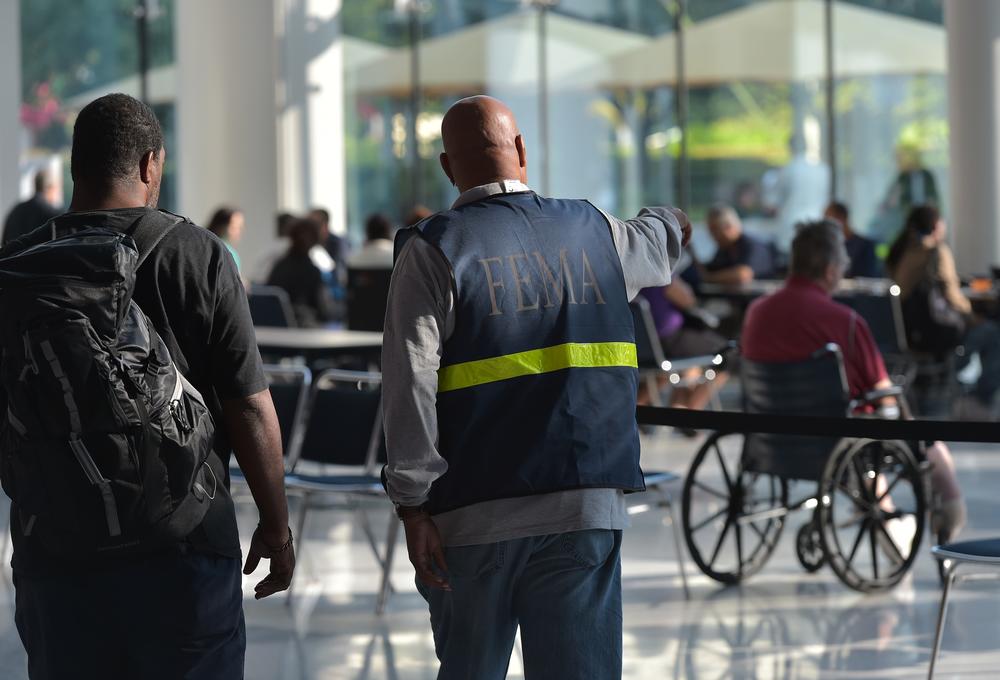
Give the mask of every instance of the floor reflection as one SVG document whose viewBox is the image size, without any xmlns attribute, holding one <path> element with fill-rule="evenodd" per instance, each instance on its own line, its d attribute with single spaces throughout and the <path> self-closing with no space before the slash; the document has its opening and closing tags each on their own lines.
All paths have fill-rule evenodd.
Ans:
<svg viewBox="0 0 1000 680">
<path fill-rule="evenodd" d="M 630 680 L 893 680 L 925 677 L 940 593 L 935 566 L 924 545 L 912 573 L 892 592 L 866 596 L 845 588 L 827 568 L 807 575 L 795 559 L 793 537 L 807 515 L 793 517 L 771 561 L 742 587 L 724 588 L 697 573 L 688 561 L 692 597 L 684 598 L 670 531 L 661 512 L 634 515 L 623 548 L 625 679 Z M 434 680 L 437 669 L 426 606 L 413 587 L 412 570 L 402 551 L 393 571 L 394 595 L 384 618 L 373 615 L 379 571 L 364 536 L 346 512 L 321 511 L 312 516 L 300 569 L 297 595 L 290 608 L 281 597 L 258 602 L 252 600 L 253 577 L 245 581 L 248 642 L 246 680 Z M 1000 583 L 965 583 L 955 591 L 939 667 L 939 678 L 1000 678 Z M 968 538 L 1000 532 L 994 521 L 1000 462 L 991 450 L 967 448 L 956 453 L 960 476 L 969 496 L 970 520 Z M 13 593 L 6 573 L 0 594 L 0 679 L 26 680 L 24 657 L 13 623 Z M 683 471 L 696 444 L 667 437 L 645 450 L 648 466 Z M 249 532 L 257 519 L 248 508 L 241 511 L 241 528 Z M 515 652 L 508 678 L 524 678 L 520 660 Z M 372 507 L 372 522 L 381 526 L 384 508 Z"/>
</svg>

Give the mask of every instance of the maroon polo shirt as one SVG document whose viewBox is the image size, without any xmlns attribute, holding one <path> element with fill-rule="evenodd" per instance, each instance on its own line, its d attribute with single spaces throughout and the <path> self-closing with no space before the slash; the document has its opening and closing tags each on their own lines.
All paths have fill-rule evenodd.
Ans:
<svg viewBox="0 0 1000 680">
<path fill-rule="evenodd" d="M 792 276 L 779 291 L 754 301 L 747 311 L 741 335 L 741 354 L 749 360 L 764 363 L 792 362 L 805 360 L 828 343 L 836 343 L 843 352 L 848 383 L 852 396 L 858 396 L 872 389 L 878 383 L 888 378 L 884 363 L 867 323 L 848 307 L 834 301 L 824 289 L 808 279 Z"/>
</svg>

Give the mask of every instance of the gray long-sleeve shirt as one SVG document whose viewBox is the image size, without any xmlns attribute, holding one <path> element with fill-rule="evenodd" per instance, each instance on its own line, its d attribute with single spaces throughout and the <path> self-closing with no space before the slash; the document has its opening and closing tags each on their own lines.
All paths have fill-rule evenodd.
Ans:
<svg viewBox="0 0 1000 680">
<path fill-rule="evenodd" d="M 439 454 L 436 402 L 439 369 L 444 344 L 451 335 L 455 324 L 454 296 L 449 265 L 440 252 L 421 238 L 409 239 L 398 257 L 391 281 L 382 352 L 384 415 L 388 455 L 387 477 L 390 498 L 401 505 L 416 506 L 426 502 L 432 483 L 449 469 L 446 460 Z M 445 546 L 475 545 L 527 537 L 590 529 L 621 529 L 628 525 L 623 492 L 616 489 L 580 489 L 525 497 L 487 501 L 436 515 L 434 519 Z M 641 288 L 666 285 L 681 251 L 681 229 L 674 214 L 667 208 L 644 208 L 634 219 L 623 221 L 605 213 L 624 273 L 627 295 L 631 301 Z M 527 187 L 515 180 L 472 188 L 460 196 L 454 207 L 503 193 L 527 191 Z"/>
</svg>

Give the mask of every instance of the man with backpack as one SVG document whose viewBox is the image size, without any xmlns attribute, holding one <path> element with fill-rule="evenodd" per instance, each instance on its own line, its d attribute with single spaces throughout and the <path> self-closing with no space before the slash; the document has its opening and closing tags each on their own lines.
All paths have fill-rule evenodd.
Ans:
<svg viewBox="0 0 1000 680">
<path fill-rule="evenodd" d="M 245 647 L 239 540 L 234 506 L 228 491 L 229 451 L 234 452 L 259 508 L 260 521 L 248 552 L 245 573 L 251 573 L 262 558 L 270 560 L 270 574 L 255 587 L 258 599 L 288 588 L 294 567 L 279 430 L 257 347 L 244 290 L 232 259 L 221 240 L 187 220 L 156 209 L 165 155 L 160 124 L 148 106 L 126 95 L 114 94 L 95 100 L 81 111 L 75 123 L 71 163 L 74 188 L 70 211 L 0 250 L 0 348 L 0 479 L 12 500 L 13 570 L 16 589 L 16 624 L 28 654 L 30 678 L 191 678 L 219 680 L 242 678 Z"/>
</svg>

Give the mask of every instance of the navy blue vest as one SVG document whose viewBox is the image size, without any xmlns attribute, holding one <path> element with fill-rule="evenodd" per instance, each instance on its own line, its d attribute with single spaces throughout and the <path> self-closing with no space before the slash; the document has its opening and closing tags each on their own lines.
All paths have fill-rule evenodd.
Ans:
<svg viewBox="0 0 1000 680">
<path fill-rule="evenodd" d="M 437 399 L 440 451 L 450 468 L 432 487 L 428 508 L 432 515 L 484 501 L 584 488 L 644 489 L 635 416 L 637 381 L 633 325 L 620 261 L 605 217 L 587 201 L 548 199 L 528 192 L 498 195 L 439 214 L 402 233 L 397 241 L 397 254 L 406 239 L 417 234 L 441 251 L 451 267 L 455 292 L 455 330 L 443 348 Z"/>
</svg>

